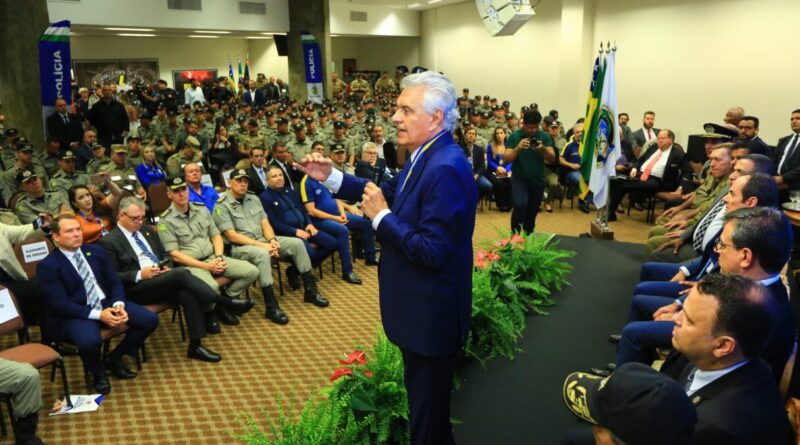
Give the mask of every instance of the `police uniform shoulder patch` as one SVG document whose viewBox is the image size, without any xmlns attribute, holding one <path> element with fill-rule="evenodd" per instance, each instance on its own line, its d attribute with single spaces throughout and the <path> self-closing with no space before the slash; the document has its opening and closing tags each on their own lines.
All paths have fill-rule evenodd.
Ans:
<svg viewBox="0 0 800 445">
<path fill-rule="evenodd" d="M 12 213 L 14 212 L 10 209 L 4 208 L 0 208 L 0 212 L 7 212 Z"/>
<path fill-rule="evenodd" d="M 199 207 L 205 207 L 205 204 L 201 202 L 191 202 L 188 204 L 193 205 Z M 219 200 L 218 201 L 219 203 Z"/>
<path fill-rule="evenodd" d="M 248 190 L 247 193 L 247 194 L 252 195 L 257 195 L 253 192 Z"/>
<path fill-rule="evenodd" d="M 217 201 L 217 203 L 221 203 L 225 201 L 228 195 L 226 194 L 228 193 L 224 193 L 220 195 Z"/>
<path fill-rule="evenodd" d="M 161 219 L 162 218 L 168 215 L 171 211 L 171 206 L 170 206 L 160 214 Z M 159 229 L 161 228 L 161 224 L 159 224 Z"/>
</svg>

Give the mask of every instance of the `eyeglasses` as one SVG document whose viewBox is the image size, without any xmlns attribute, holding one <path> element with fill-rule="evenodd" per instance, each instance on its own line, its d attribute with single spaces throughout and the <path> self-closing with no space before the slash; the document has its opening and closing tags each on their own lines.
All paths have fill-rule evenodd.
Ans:
<svg viewBox="0 0 800 445">
<path fill-rule="evenodd" d="M 126 212 L 122 211 L 123 214 L 132 221 L 136 223 L 139 223 L 144 221 L 144 215 L 135 217 L 133 217 Z"/>
<path fill-rule="evenodd" d="M 729 247 L 731 247 L 735 248 L 736 247 L 732 244 L 725 243 L 721 238 L 718 238 L 716 242 L 716 246 L 717 250 L 723 250 Z"/>
</svg>

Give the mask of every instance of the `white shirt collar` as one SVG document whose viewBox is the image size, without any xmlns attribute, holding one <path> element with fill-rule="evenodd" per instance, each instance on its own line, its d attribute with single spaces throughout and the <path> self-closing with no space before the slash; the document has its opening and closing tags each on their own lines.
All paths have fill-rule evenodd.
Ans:
<svg viewBox="0 0 800 445">
<path fill-rule="evenodd" d="M 687 390 L 687 394 L 690 396 L 704 387 L 710 384 L 729 373 L 749 363 L 748 359 L 726 368 L 712 371 L 704 371 L 699 369 L 696 369 L 690 388 Z"/>
</svg>

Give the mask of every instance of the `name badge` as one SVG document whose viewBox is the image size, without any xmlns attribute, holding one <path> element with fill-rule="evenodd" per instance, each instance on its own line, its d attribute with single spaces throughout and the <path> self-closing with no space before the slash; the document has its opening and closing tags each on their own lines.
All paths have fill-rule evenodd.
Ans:
<svg viewBox="0 0 800 445">
<path fill-rule="evenodd" d="M 112 176 L 109 178 L 113 181 L 118 181 L 122 179 L 121 176 Z"/>
</svg>

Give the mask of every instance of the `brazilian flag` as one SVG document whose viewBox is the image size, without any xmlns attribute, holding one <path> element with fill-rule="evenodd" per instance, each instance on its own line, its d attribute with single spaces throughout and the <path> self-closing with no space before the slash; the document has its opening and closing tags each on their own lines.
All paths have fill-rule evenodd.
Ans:
<svg viewBox="0 0 800 445">
<path fill-rule="evenodd" d="M 590 190 L 589 189 L 590 180 L 595 160 L 595 155 L 597 140 L 594 136 L 597 132 L 601 119 L 600 101 L 602 93 L 605 74 L 605 59 L 601 60 L 602 56 L 598 56 L 595 61 L 587 104 L 587 109 L 584 124 L 584 128 L 579 148 L 581 158 L 580 171 L 581 175 L 580 184 L 580 193 L 581 199 L 585 199 Z"/>
</svg>

